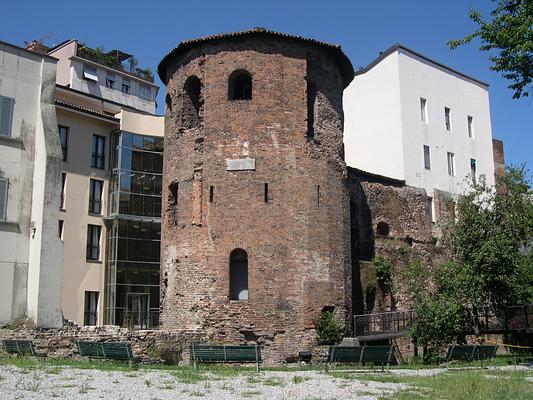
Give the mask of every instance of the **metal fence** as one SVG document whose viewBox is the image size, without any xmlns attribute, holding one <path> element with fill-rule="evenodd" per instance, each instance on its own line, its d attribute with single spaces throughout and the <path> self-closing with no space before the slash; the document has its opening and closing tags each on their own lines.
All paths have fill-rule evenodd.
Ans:
<svg viewBox="0 0 533 400">
<path fill-rule="evenodd" d="M 356 337 L 365 336 L 388 335 L 400 335 L 410 329 L 416 317 L 414 310 L 405 310 L 403 311 L 394 311 L 379 313 L 356 315 L 354 317 L 354 333 Z"/>
</svg>

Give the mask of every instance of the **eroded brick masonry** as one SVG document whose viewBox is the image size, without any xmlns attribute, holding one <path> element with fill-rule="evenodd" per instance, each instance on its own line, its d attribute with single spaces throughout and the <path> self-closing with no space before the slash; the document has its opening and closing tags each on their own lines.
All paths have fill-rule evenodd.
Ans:
<svg viewBox="0 0 533 400">
<path fill-rule="evenodd" d="M 346 166 L 343 155 L 343 123 L 342 92 L 354 76 L 352 66 L 340 48 L 320 42 L 262 30 L 255 30 L 237 34 L 215 36 L 182 43 L 164 58 L 158 72 L 167 85 L 161 276 L 161 325 L 163 329 L 182 329 L 202 332 L 207 340 L 226 343 L 256 341 L 264 347 L 267 360 L 279 362 L 312 346 L 315 341 L 314 320 L 323 309 L 333 310 L 348 328 L 352 304 L 349 203 Z M 231 257 L 236 257 L 239 268 L 247 270 L 247 291 L 237 298 L 232 293 L 232 285 L 243 285 L 242 278 L 233 284 Z"/>
</svg>

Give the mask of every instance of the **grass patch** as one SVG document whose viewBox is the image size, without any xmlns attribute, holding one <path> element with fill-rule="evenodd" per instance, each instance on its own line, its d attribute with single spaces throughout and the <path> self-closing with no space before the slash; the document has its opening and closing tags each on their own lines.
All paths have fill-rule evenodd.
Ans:
<svg viewBox="0 0 533 400">
<path fill-rule="evenodd" d="M 192 368 L 181 368 L 183 369 L 171 371 L 171 375 L 177 378 L 180 383 L 189 384 L 195 384 L 210 379 L 205 374 L 198 371 Z"/>
<path fill-rule="evenodd" d="M 245 398 L 255 397 L 261 395 L 262 393 L 258 391 L 245 391 L 241 393 L 241 396 Z"/>
<path fill-rule="evenodd" d="M 279 386 L 283 385 L 284 381 L 282 378 L 276 377 L 273 377 L 266 379 L 262 382 L 264 385 L 271 386 Z"/>
</svg>

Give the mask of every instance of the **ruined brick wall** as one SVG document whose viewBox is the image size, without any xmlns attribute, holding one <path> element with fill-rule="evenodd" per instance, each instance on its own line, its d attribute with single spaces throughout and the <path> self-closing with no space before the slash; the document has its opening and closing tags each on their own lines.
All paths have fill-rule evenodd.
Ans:
<svg viewBox="0 0 533 400">
<path fill-rule="evenodd" d="M 495 139 L 492 139 L 493 151 L 494 166 L 495 170 L 495 177 L 504 175 L 505 170 L 505 166 L 504 151 L 503 141 Z"/>
<path fill-rule="evenodd" d="M 417 259 L 429 267 L 447 257 L 445 249 L 436 246 L 436 240 L 432 237 L 433 225 L 431 221 L 430 203 L 424 189 L 406 186 L 404 182 L 371 174 L 350 168 L 347 175 L 351 206 L 351 214 L 353 281 L 354 314 L 370 313 L 394 310 L 406 310 L 412 307 L 405 293 L 405 283 L 400 280 L 402 268 Z M 392 264 L 392 289 L 384 287 L 377 282 L 375 267 L 372 260 L 379 256 Z"/>
<path fill-rule="evenodd" d="M 213 43 L 198 43 L 184 54 L 170 61 L 167 68 L 167 98 L 164 170 L 161 281 L 161 323 L 163 328 L 201 331 L 213 343 L 240 343 L 256 340 L 261 346 L 267 362 L 280 362 L 311 347 L 315 341 L 314 320 L 324 307 L 332 307 L 340 320 L 347 321 L 351 310 L 351 281 L 349 208 L 342 140 L 343 109 L 342 100 L 343 80 L 338 66 L 322 47 L 295 40 L 252 36 L 227 39 Z M 234 249 L 244 249 L 248 256 L 248 281 L 249 297 L 247 301 L 229 301 L 229 256 Z M 235 70 L 246 70 L 252 77 L 252 100 L 228 100 L 228 79 Z M 317 90 L 313 114 L 313 138 L 307 136 L 307 81 L 312 81 Z M 192 75 L 200 80 L 199 102 L 192 107 L 185 83 Z M 255 160 L 255 170 L 227 171 L 226 159 Z M 265 202 L 265 184 L 268 184 L 268 196 Z"/>
</svg>

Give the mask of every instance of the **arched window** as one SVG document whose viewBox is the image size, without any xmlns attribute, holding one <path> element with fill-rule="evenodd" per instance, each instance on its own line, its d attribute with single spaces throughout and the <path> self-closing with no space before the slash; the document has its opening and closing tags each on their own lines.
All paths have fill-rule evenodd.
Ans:
<svg viewBox="0 0 533 400">
<path fill-rule="evenodd" d="M 183 93 L 183 99 L 182 122 L 185 127 L 198 127 L 200 120 L 201 94 L 201 82 L 199 78 L 193 75 L 185 81 Z"/>
<path fill-rule="evenodd" d="M 229 273 L 230 279 L 230 300 L 248 300 L 248 260 L 246 251 L 239 249 L 234 249 L 230 255 L 230 269 Z"/>
<path fill-rule="evenodd" d="M 251 74 L 244 70 L 237 70 L 232 73 L 229 78 L 228 95 L 230 100 L 252 100 L 252 79 Z"/>
</svg>

